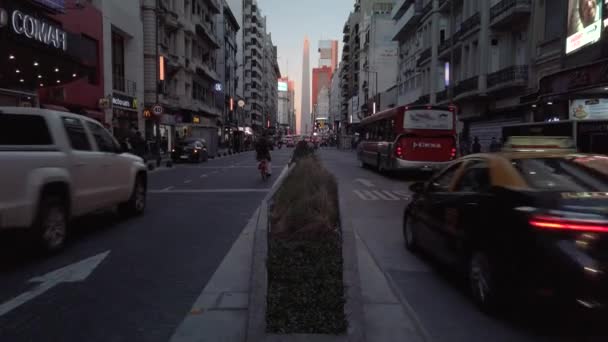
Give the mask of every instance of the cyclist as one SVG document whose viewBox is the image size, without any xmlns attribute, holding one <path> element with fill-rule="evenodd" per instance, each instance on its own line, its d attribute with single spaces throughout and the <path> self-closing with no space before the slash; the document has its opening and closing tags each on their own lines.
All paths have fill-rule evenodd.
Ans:
<svg viewBox="0 0 608 342">
<path fill-rule="evenodd" d="M 267 134 L 264 134 L 256 143 L 255 147 L 256 151 L 256 158 L 259 163 L 263 160 L 267 160 L 266 161 L 267 176 L 271 176 L 272 170 L 271 166 L 270 143 Z"/>
</svg>

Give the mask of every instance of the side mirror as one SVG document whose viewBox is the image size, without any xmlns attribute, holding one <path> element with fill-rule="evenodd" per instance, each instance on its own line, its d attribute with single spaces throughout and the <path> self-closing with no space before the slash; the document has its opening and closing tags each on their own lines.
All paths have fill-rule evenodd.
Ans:
<svg viewBox="0 0 608 342">
<path fill-rule="evenodd" d="M 421 182 L 417 182 L 410 185 L 409 190 L 413 193 L 418 194 L 423 192 L 425 187 L 425 184 Z"/>
</svg>

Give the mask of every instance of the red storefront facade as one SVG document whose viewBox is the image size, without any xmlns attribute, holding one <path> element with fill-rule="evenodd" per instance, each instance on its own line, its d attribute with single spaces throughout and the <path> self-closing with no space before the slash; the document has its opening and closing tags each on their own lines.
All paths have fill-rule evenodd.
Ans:
<svg viewBox="0 0 608 342">
<path fill-rule="evenodd" d="M 104 87 L 102 55 L 103 42 L 102 13 L 86 1 L 77 5 L 74 0 L 53 2 L 58 6 L 51 8 L 42 5 L 37 1 L 22 1 L 0 0 L 0 9 L 5 19 L 0 25 L 0 94 L 0 105 L 9 106 L 37 106 L 83 114 L 104 122 L 99 107 L 100 99 L 104 97 Z"/>
</svg>

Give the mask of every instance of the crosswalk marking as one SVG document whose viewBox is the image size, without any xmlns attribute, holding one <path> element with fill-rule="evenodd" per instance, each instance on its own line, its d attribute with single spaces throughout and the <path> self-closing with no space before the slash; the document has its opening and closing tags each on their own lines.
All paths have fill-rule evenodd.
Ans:
<svg viewBox="0 0 608 342">
<path fill-rule="evenodd" d="M 382 191 L 377 190 L 373 191 L 373 193 L 383 200 L 396 201 L 400 200 L 400 198 L 388 191 L 384 190 Z"/>
<path fill-rule="evenodd" d="M 360 200 L 367 201 L 380 201 L 378 200 L 387 201 L 401 201 L 410 199 L 410 195 L 407 191 L 401 190 L 372 190 L 374 191 L 366 190 L 352 190 L 355 194 Z"/>
<path fill-rule="evenodd" d="M 355 194 L 361 199 L 367 201 L 367 200 L 371 200 L 375 201 L 379 199 L 369 191 L 365 190 L 362 191 L 358 190 L 354 190 Z"/>
</svg>

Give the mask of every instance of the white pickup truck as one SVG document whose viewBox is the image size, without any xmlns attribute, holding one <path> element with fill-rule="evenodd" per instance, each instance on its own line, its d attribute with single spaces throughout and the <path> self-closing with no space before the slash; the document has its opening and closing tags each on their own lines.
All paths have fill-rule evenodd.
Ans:
<svg viewBox="0 0 608 342">
<path fill-rule="evenodd" d="M 8 229 L 28 229 L 37 245 L 48 251 L 57 251 L 65 245 L 68 229 L 68 225 L 72 218 L 81 216 L 118 205 L 119 211 L 127 215 L 138 215 L 144 212 L 146 204 L 147 174 L 146 167 L 141 158 L 123 151 L 121 147 L 107 130 L 96 121 L 79 115 L 63 112 L 32 108 L 0 107 L 0 231 Z"/>
</svg>

